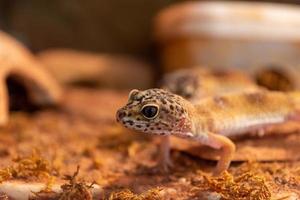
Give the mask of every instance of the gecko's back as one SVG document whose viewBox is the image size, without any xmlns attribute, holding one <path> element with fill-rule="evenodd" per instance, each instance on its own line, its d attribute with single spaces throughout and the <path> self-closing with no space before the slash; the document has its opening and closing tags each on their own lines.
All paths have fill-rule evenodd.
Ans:
<svg viewBox="0 0 300 200">
<path fill-rule="evenodd" d="M 284 122 L 297 111 L 297 106 L 299 109 L 300 95 L 297 93 L 291 93 L 271 92 L 259 91 L 255 92 L 223 95 L 210 98 L 204 99 L 199 104 L 195 105 L 197 114 L 199 118 L 200 129 L 215 132 L 224 135 L 230 136 L 245 132 L 246 131 L 252 130 L 265 124 L 275 124 Z"/>
</svg>

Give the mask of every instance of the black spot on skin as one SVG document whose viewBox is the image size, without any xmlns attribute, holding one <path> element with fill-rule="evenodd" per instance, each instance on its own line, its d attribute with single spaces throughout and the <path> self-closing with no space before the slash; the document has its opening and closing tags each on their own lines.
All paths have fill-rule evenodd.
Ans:
<svg viewBox="0 0 300 200">
<path fill-rule="evenodd" d="M 146 127 L 150 127 L 150 124 L 147 124 Z"/>
<path fill-rule="evenodd" d="M 140 121 L 140 118 L 135 119 L 138 121 Z"/>
<path fill-rule="evenodd" d="M 131 120 L 126 121 L 124 122 L 127 123 L 131 125 L 131 126 L 135 123 Z"/>
<path fill-rule="evenodd" d="M 161 99 L 161 100 L 163 104 L 167 104 L 166 100 L 165 99 Z"/>
<path fill-rule="evenodd" d="M 159 127 L 156 129 L 161 130 L 161 128 Z"/>
<path fill-rule="evenodd" d="M 146 131 L 145 132 L 149 130 L 146 128 L 142 131 Z"/>
<path fill-rule="evenodd" d="M 173 100 L 169 99 L 168 100 L 169 102 L 173 104 L 175 102 Z"/>
<path fill-rule="evenodd" d="M 153 126 L 152 128 L 151 126 L 150 130 L 154 130 Z"/>
<path fill-rule="evenodd" d="M 142 126 L 140 125 L 136 125 L 137 128 L 142 128 Z"/>
<path fill-rule="evenodd" d="M 127 116 L 129 117 L 133 115 L 131 114 L 130 112 Z"/>
<path fill-rule="evenodd" d="M 172 105 L 170 105 L 170 109 L 173 110 L 174 110 L 174 106 Z"/>
</svg>

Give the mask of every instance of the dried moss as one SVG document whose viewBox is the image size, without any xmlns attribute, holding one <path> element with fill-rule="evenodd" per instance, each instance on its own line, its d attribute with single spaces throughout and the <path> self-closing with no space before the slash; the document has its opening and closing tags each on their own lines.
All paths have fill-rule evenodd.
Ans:
<svg viewBox="0 0 300 200">
<path fill-rule="evenodd" d="M 47 183 L 47 187 L 51 187 L 51 185 L 55 179 L 54 175 L 58 174 L 57 173 L 48 161 L 40 156 L 37 152 L 33 152 L 30 156 L 26 157 L 20 157 L 20 156 L 14 159 L 13 160 L 13 164 L 10 166 L 0 170 L 0 183 L 11 179 L 26 179 L 24 180 L 32 179 L 42 181 L 46 181 Z"/>
<path fill-rule="evenodd" d="M 271 193 L 267 185 L 265 180 L 263 176 L 256 175 L 250 172 L 245 173 L 239 176 L 235 177 L 227 172 L 218 177 L 203 176 L 204 181 L 200 187 L 199 185 L 201 191 L 207 191 L 216 192 L 221 195 L 221 198 L 225 200 L 229 200 L 233 199 L 238 200 L 267 200 L 271 199 Z"/>
<path fill-rule="evenodd" d="M 236 170 L 235 175 L 240 175 L 249 171 L 253 173 L 258 174 L 265 177 L 267 181 L 268 181 L 274 184 L 280 188 L 295 189 L 299 189 L 300 185 L 300 167 L 297 165 L 292 164 L 294 163 L 275 163 L 269 164 L 271 163 L 265 163 L 252 162 L 248 163 L 244 163 Z"/>
<path fill-rule="evenodd" d="M 159 192 L 160 192 L 160 189 L 158 188 L 154 188 L 156 189 L 151 189 L 145 192 L 146 193 L 138 194 L 134 194 L 132 191 L 128 190 L 128 189 L 117 192 L 114 192 L 110 195 L 109 200 L 159 200 L 163 199 Z"/>
<path fill-rule="evenodd" d="M 85 182 L 81 181 L 78 180 L 77 177 L 79 173 L 79 166 L 78 166 L 76 171 L 72 176 L 68 175 L 66 175 L 64 179 L 68 181 L 68 183 L 64 184 L 61 186 L 62 192 L 58 193 L 56 193 L 52 191 L 46 191 L 44 190 L 33 194 L 35 195 L 29 199 L 32 200 L 40 200 L 44 199 L 51 200 L 92 200 L 92 195 L 91 188 L 93 188 L 93 182 L 91 185 L 87 185 Z"/>
<path fill-rule="evenodd" d="M 2 169 L 0 171 L 0 183 L 5 182 L 3 181 L 11 180 L 9 179 L 13 178 L 12 173 L 12 171 L 10 167 Z"/>
<path fill-rule="evenodd" d="M 87 185 L 85 182 L 81 181 L 78 180 L 77 177 L 79 173 L 79 167 L 77 167 L 77 169 L 75 173 L 72 176 L 66 175 L 64 179 L 70 182 L 61 186 L 62 192 L 59 196 L 58 200 L 92 200 L 92 194 L 91 190 L 93 187 L 94 183 Z"/>
</svg>

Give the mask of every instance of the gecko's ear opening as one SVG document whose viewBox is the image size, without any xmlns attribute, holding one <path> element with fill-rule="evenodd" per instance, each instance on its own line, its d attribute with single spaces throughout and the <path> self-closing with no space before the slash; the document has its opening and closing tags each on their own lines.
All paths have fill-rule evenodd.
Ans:
<svg viewBox="0 0 300 200">
<path fill-rule="evenodd" d="M 133 99 L 134 96 L 140 92 L 138 91 L 140 90 L 134 89 L 130 91 L 129 95 L 129 99 Z"/>
</svg>

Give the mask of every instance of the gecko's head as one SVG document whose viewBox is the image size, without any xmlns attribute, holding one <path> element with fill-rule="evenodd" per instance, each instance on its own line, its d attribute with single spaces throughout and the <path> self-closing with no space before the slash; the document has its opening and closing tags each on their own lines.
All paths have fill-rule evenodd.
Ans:
<svg viewBox="0 0 300 200">
<path fill-rule="evenodd" d="M 171 73 L 166 75 L 163 80 L 163 87 L 167 90 L 175 94 L 177 94 L 187 99 L 192 99 L 196 92 L 197 92 L 199 85 L 199 79 L 198 74 L 191 70 L 179 70 L 181 71 Z"/>
<path fill-rule="evenodd" d="M 122 108 L 118 110 L 116 115 L 117 121 L 127 128 L 146 133 L 154 134 L 159 135 L 166 135 L 179 132 L 189 131 L 191 125 L 187 107 L 186 104 L 186 100 L 178 96 L 161 89 L 149 89 L 144 91 L 132 90 L 129 95 L 129 99 L 127 104 Z"/>
</svg>

